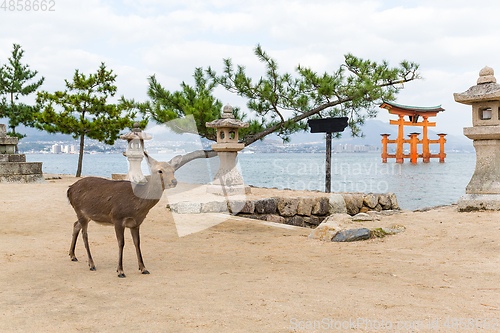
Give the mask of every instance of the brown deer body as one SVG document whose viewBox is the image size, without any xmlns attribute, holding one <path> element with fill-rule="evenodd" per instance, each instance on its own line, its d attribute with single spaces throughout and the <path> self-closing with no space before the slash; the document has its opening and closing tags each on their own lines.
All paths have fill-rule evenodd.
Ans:
<svg viewBox="0 0 500 333">
<path fill-rule="evenodd" d="M 150 210 L 158 203 L 165 189 L 175 187 L 177 182 L 173 175 L 175 170 L 168 162 L 158 162 L 145 153 L 146 159 L 151 171 L 151 178 L 146 184 L 142 185 L 132 183 L 128 181 L 114 181 L 96 177 L 87 177 L 80 180 L 70 186 L 67 192 L 67 196 L 76 213 L 78 219 L 74 224 L 72 239 L 69 254 L 72 261 L 78 261 L 74 253 L 78 235 L 81 230 L 88 257 L 88 263 L 92 272 L 96 269 L 89 249 L 87 229 L 90 219 L 95 222 L 114 226 L 119 248 L 117 273 L 119 277 L 125 277 L 122 264 L 124 243 L 124 229 L 129 227 L 136 250 L 139 268 L 143 274 L 149 274 L 145 267 L 141 254 L 139 230 L 140 226 Z"/>
</svg>

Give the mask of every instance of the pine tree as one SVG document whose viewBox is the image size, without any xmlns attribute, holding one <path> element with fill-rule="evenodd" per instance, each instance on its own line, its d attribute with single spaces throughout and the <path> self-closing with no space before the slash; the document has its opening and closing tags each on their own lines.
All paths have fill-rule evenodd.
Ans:
<svg viewBox="0 0 500 333">
<path fill-rule="evenodd" d="M 247 146 L 273 132 L 287 142 L 291 133 L 307 129 L 306 119 L 330 117 L 348 117 L 352 136 L 362 136 L 361 127 L 367 118 L 376 117 L 381 102 L 394 100 L 397 93 L 403 88 L 403 84 L 420 78 L 418 71 L 419 65 L 413 62 L 403 61 L 396 68 L 391 68 L 386 60 L 380 63 L 355 57 L 351 54 L 344 55 L 344 64 L 331 74 L 327 73 L 319 74 L 311 69 L 299 65 L 296 67 L 297 77 L 289 73 L 279 74 L 277 62 L 273 59 L 258 45 L 253 52 L 264 65 L 267 73 L 256 82 L 246 75 L 244 66 L 239 65 L 234 69 L 231 59 L 224 59 L 223 74 L 219 76 L 210 66 L 206 72 L 213 82 L 246 99 L 248 109 L 254 112 L 262 122 L 262 129 L 253 133 L 248 133 L 242 142 Z"/>
<path fill-rule="evenodd" d="M 344 63 L 332 73 L 319 74 L 311 69 L 298 65 L 296 69 L 296 76 L 289 73 L 280 74 L 277 62 L 268 55 L 259 45 L 255 49 L 255 54 L 265 66 L 265 75 L 254 81 L 245 72 L 245 67 L 239 64 L 235 70 L 230 58 L 224 60 L 223 74 L 219 75 L 210 67 L 204 71 L 202 68 L 196 68 L 194 76 L 195 80 L 195 88 L 183 83 L 181 91 L 171 92 L 164 89 L 154 76 L 150 76 L 148 93 L 150 101 L 143 103 L 133 103 L 122 99 L 122 103 L 130 107 L 134 106 L 157 122 L 164 124 L 174 119 L 184 118 L 191 113 L 196 120 L 197 134 L 211 140 L 215 140 L 214 130 L 206 127 L 205 123 L 219 118 L 222 103 L 211 94 L 218 85 L 244 98 L 248 109 L 251 113 L 250 126 L 240 131 L 240 142 L 247 146 L 274 132 L 285 141 L 289 141 L 290 135 L 298 131 L 307 130 L 307 119 L 345 116 L 349 118 L 349 125 L 352 136 L 362 136 L 361 128 L 366 118 L 375 117 L 378 112 L 378 107 L 383 100 L 390 101 L 394 100 L 397 93 L 403 88 L 403 84 L 420 78 L 418 71 L 419 65 L 413 62 L 403 61 L 396 67 L 391 68 L 386 60 L 380 63 L 355 57 L 351 54 L 345 55 Z M 181 166 L 193 159 L 217 156 L 213 150 L 189 153 L 183 157 Z M 236 106 L 234 114 L 236 118 L 243 120 L 250 116 L 241 112 Z"/>
<path fill-rule="evenodd" d="M 386 61 L 379 63 L 358 58 L 350 54 L 345 55 L 345 63 L 332 73 L 319 74 L 308 68 L 297 66 L 297 76 L 289 73 L 279 74 L 277 63 L 258 45 L 254 51 L 259 60 L 265 64 L 266 70 L 265 75 L 255 82 L 245 74 L 245 66 L 239 65 L 235 70 L 231 59 L 224 59 L 224 71 L 220 76 L 210 67 L 205 71 L 201 68 L 196 68 L 194 76 L 195 80 L 194 88 L 182 82 L 182 91 L 171 92 L 164 89 L 154 76 L 150 76 L 148 95 L 151 101 L 141 104 L 141 111 L 146 113 L 158 123 L 163 123 L 192 114 L 197 121 L 197 130 L 200 136 L 215 141 L 213 129 L 205 127 L 205 123 L 220 118 L 222 102 L 212 96 L 214 88 L 220 85 L 230 92 L 234 93 L 246 99 L 246 105 L 252 116 L 249 127 L 240 131 L 240 140 L 247 146 L 274 132 L 285 141 L 289 141 L 289 136 L 295 132 L 307 129 L 306 119 L 315 118 L 348 116 L 352 136 L 362 136 L 361 127 L 367 118 L 376 117 L 381 100 L 392 101 L 405 83 L 420 78 L 417 64 L 406 61 L 401 62 L 399 67 L 391 68 Z M 235 117 L 242 120 L 250 117 L 235 108 Z"/>
<path fill-rule="evenodd" d="M 79 157 L 76 177 L 81 177 L 84 148 L 84 141 L 85 137 L 98 140 L 112 146 L 122 130 L 133 125 L 135 116 L 135 112 L 123 112 L 122 108 L 114 104 L 108 104 L 107 99 L 115 95 L 117 88 L 114 84 L 117 75 L 112 75 L 112 70 L 108 71 L 104 63 L 102 63 L 96 74 L 85 75 L 76 69 L 72 83 L 65 79 L 66 91 L 57 91 L 53 94 L 43 91 L 38 93 L 37 102 L 40 107 L 41 111 L 37 116 L 39 127 L 51 133 L 71 134 L 76 139 L 80 139 Z M 141 124 L 142 129 L 146 126 L 147 121 L 143 120 Z M 58 111 L 53 107 L 58 106 Z"/>
<path fill-rule="evenodd" d="M 9 122 L 8 126 L 11 130 L 8 134 L 22 139 L 25 135 L 16 132 L 16 127 L 22 124 L 27 126 L 34 127 L 34 115 L 37 111 L 35 106 L 32 106 L 19 102 L 20 97 L 29 95 L 35 92 L 44 82 L 44 76 L 32 83 L 27 83 L 32 80 L 39 72 L 30 70 L 29 66 L 21 64 L 21 59 L 24 53 L 20 45 L 14 43 L 13 48 L 12 55 L 8 60 L 8 64 L 4 64 L 0 69 L 0 95 L 5 95 L 0 102 L 0 118 L 9 118 Z"/>
</svg>

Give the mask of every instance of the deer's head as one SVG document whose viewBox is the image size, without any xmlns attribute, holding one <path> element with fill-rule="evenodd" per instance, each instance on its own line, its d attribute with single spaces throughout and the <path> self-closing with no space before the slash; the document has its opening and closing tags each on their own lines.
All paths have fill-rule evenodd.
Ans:
<svg viewBox="0 0 500 333">
<path fill-rule="evenodd" d="M 162 185 L 162 190 L 175 187 L 177 185 L 177 181 L 174 176 L 175 169 L 167 162 L 159 162 L 154 159 L 145 152 L 144 153 L 145 157 L 149 167 L 151 171 L 151 181 L 160 181 Z"/>
</svg>

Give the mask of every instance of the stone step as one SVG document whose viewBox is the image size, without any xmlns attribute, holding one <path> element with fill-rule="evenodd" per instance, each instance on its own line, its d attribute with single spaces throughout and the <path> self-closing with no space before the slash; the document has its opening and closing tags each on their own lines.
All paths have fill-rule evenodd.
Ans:
<svg viewBox="0 0 500 333">
<path fill-rule="evenodd" d="M 27 175 L 42 174 L 42 162 L 0 162 L 0 176 L 19 175 Z"/>
<path fill-rule="evenodd" d="M 0 183 L 44 183 L 45 181 L 43 174 L 38 174 L 16 175 L 0 175 Z"/>
<path fill-rule="evenodd" d="M 0 154 L 0 162 L 26 162 L 26 155 L 24 154 Z"/>
</svg>

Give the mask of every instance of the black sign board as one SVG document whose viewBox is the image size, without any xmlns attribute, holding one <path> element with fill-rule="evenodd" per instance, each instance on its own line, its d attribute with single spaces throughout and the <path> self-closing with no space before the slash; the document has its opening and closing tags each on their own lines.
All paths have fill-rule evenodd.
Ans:
<svg viewBox="0 0 500 333">
<path fill-rule="evenodd" d="M 348 125 L 348 117 L 329 117 L 331 118 L 315 119 L 309 119 L 308 124 L 311 129 L 311 133 L 326 133 L 326 163 L 325 167 L 326 171 L 325 182 L 325 192 L 330 193 L 331 189 L 331 143 L 332 137 L 331 133 L 338 132 L 343 132 Z"/>
<path fill-rule="evenodd" d="M 343 132 L 348 125 L 348 117 L 329 117 L 331 118 L 315 119 L 309 119 L 308 124 L 311 130 L 311 133 L 326 133 Z"/>
</svg>

